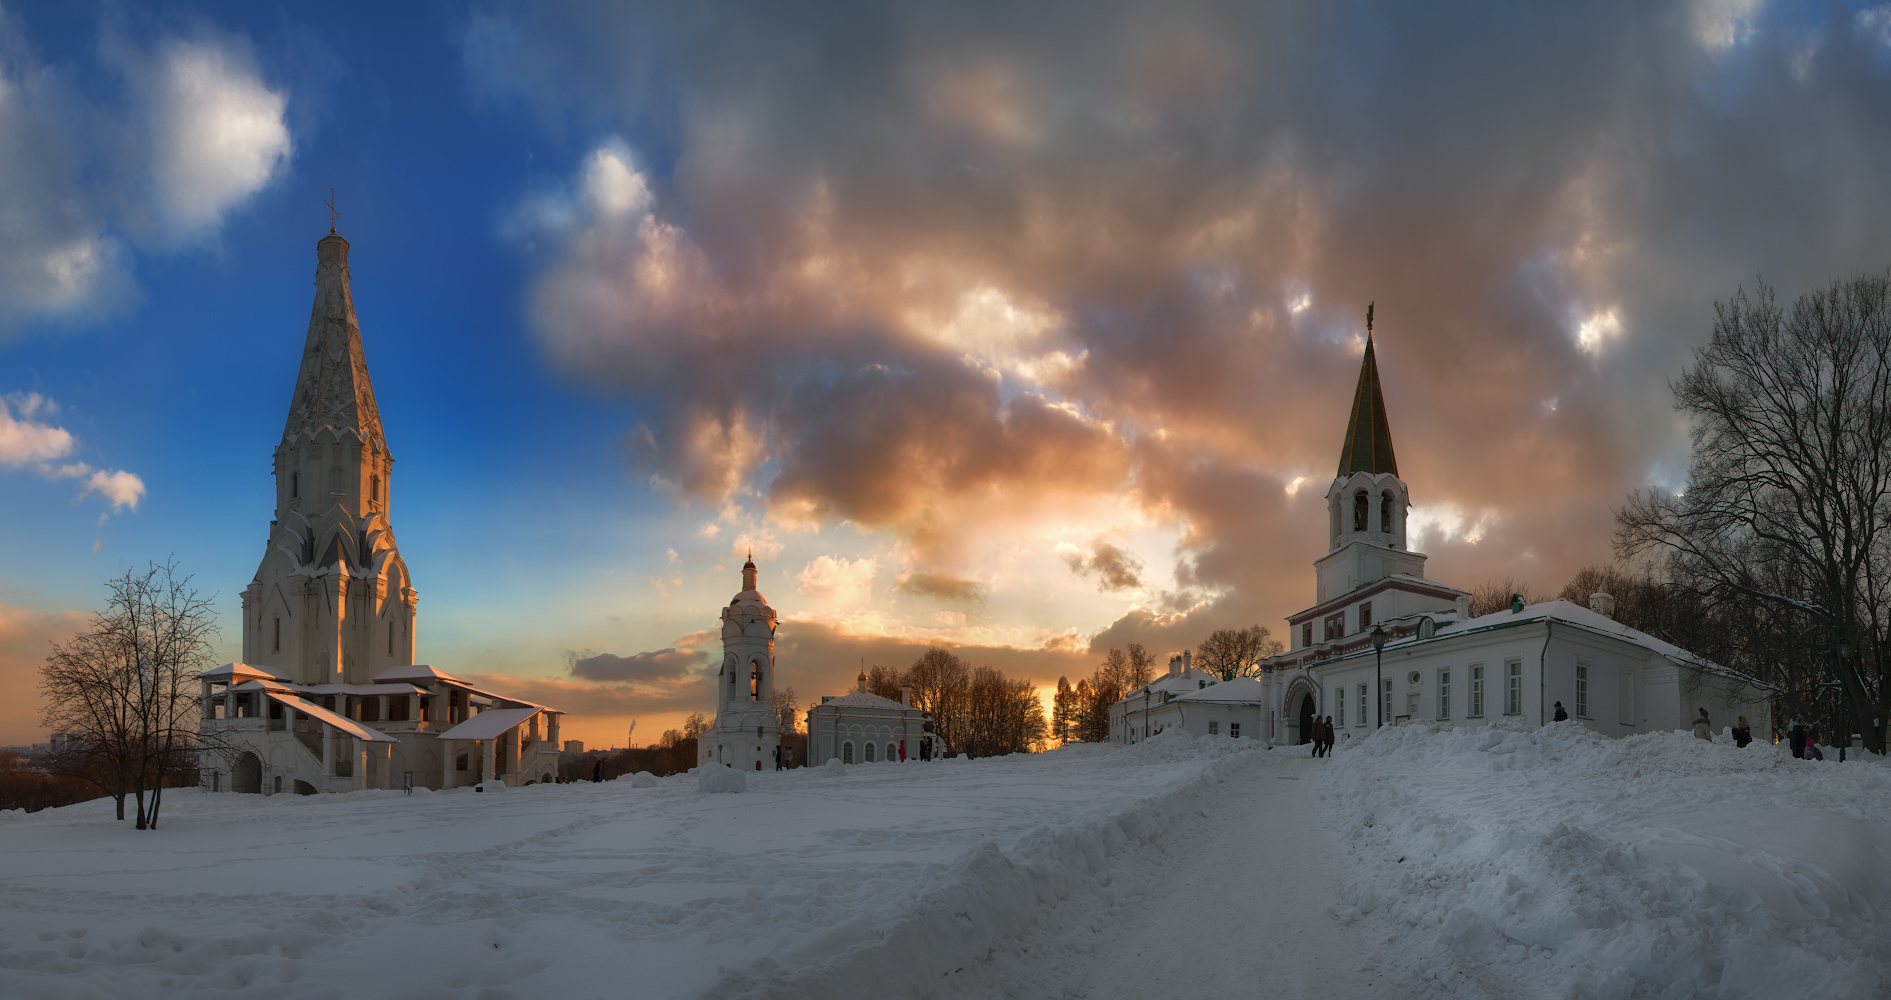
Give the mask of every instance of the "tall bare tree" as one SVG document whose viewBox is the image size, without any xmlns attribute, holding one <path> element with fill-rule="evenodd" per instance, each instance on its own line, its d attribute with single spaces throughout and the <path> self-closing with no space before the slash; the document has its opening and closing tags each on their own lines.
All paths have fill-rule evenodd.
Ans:
<svg viewBox="0 0 1891 1000">
<path fill-rule="evenodd" d="M 1247 628 L 1215 630 L 1196 647 L 1195 666 L 1225 680 L 1258 674 L 1260 660 L 1279 653 L 1282 647 L 1265 626 L 1256 624 Z"/>
<path fill-rule="evenodd" d="M 1777 619 L 1779 638 L 1799 637 L 1775 650 L 1781 680 L 1801 688 L 1835 674 L 1871 749 L 1885 749 L 1888 615 L 1891 610 L 1891 361 L 1891 275 L 1866 275 L 1801 296 L 1785 309 L 1765 284 L 1716 305 L 1713 335 L 1672 389 L 1677 407 L 1692 419 L 1692 458 L 1687 486 L 1683 492 L 1637 491 L 1617 513 L 1615 543 L 1620 556 L 1667 553 L 1670 578 L 1686 584 L 1712 608 L 1744 607 Z M 1842 639 L 1854 652 L 1844 663 L 1834 653 Z"/>
<path fill-rule="evenodd" d="M 122 820 L 126 793 L 135 798 L 137 829 L 156 828 L 165 786 L 187 769 L 193 753 L 227 753 L 230 748 L 208 745 L 200 735 L 197 675 L 211 665 L 210 639 L 218 633 L 210 597 L 200 594 L 172 560 L 109 580 L 107 606 L 71 641 L 55 648 L 42 669 L 43 724 L 77 741 L 68 765 L 79 773 L 105 774 Z"/>
<path fill-rule="evenodd" d="M 1124 689 L 1135 688 L 1149 683 L 1154 679 L 1156 666 L 1154 657 L 1139 643 L 1128 643 L 1127 648 L 1126 670 L 1121 680 Z"/>
</svg>

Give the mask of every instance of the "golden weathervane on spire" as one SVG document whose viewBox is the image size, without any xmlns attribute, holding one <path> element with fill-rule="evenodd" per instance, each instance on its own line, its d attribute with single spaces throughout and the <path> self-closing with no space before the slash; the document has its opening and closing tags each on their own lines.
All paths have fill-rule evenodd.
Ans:
<svg viewBox="0 0 1891 1000">
<path fill-rule="evenodd" d="M 324 203 L 330 212 L 331 220 L 331 234 L 336 234 L 336 221 L 341 214 L 335 206 L 334 190 L 331 186 L 331 197 Z"/>
</svg>

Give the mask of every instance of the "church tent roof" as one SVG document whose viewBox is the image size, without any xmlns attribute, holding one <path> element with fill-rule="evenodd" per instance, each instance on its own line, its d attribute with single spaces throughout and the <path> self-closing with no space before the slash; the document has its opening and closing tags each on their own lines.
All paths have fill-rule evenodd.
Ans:
<svg viewBox="0 0 1891 1000">
<path fill-rule="evenodd" d="M 1369 329 L 1361 370 L 1336 476 L 1341 479 L 1360 471 L 1375 475 L 1383 473 L 1398 474 L 1377 367 L 1374 346 Z"/>
</svg>

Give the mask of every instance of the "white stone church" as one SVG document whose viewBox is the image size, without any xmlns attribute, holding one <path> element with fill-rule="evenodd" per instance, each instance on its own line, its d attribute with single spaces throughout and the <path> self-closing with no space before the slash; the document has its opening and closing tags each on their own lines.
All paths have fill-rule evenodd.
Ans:
<svg viewBox="0 0 1891 1000">
<path fill-rule="evenodd" d="M 391 531 L 391 456 L 368 373 L 350 288 L 349 243 L 332 231 L 317 243 L 316 291 L 295 388 L 281 441 L 274 451 L 275 510 L 259 571 L 242 594 L 243 659 L 203 673 L 203 734 L 237 752 L 220 767 L 215 754 L 202 767 L 204 787 L 217 791 L 314 793 L 368 788 L 443 788 L 484 783 L 511 785 L 553 780 L 558 766 L 559 710 L 486 691 L 437 668 L 414 662 L 418 595 Z"/>
<path fill-rule="evenodd" d="M 1587 608 L 1560 599 L 1470 618 L 1468 592 L 1424 578 L 1426 556 L 1407 547 L 1408 488 L 1399 478 L 1370 329 L 1336 476 L 1326 493 L 1329 552 L 1315 561 L 1314 604 L 1288 617 L 1290 649 L 1261 663 L 1257 678 L 1228 680 L 1164 678 L 1123 698 L 1112 710 L 1111 739 L 1129 744 L 1176 724 L 1199 736 L 1213 733 L 1283 745 L 1309 742 L 1313 719 L 1330 716 L 1341 741 L 1369 734 L 1375 727 L 1423 720 L 1474 726 L 1508 719 L 1534 725 L 1553 721 L 1557 703 L 1577 723 L 1607 735 L 1690 728 L 1698 710 L 1706 708 L 1716 734 L 1746 715 L 1756 740 L 1771 741 L 1770 687 L 1613 620 L 1613 600 L 1606 594 L 1592 595 Z"/>
</svg>

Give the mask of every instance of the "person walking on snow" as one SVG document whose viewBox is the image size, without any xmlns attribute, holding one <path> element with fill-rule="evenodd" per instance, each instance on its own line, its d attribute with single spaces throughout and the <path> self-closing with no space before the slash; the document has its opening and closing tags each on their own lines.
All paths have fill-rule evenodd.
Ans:
<svg viewBox="0 0 1891 1000">
<path fill-rule="evenodd" d="M 1558 722 L 1567 721 L 1568 715 L 1560 701 L 1554 702 L 1554 710 L 1553 721 Z"/>
<path fill-rule="evenodd" d="M 1806 756 L 1805 752 L 1807 736 L 1802 718 L 1795 717 L 1789 733 L 1789 741 L 1791 752 L 1794 758 L 1802 758 Z"/>
<path fill-rule="evenodd" d="M 1329 757 L 1334 746 L 1336 734 L 1332 717 L 1328 714 L 1323 721 L 1324 743 L 1323 756 Z"/>
<path fill-rule="evenodd" d="M 1737 747 L 1743 748 L 1749 745 L 1752 741 L 1750 725 L 1746 717 L 1742 714 L 1738 719 L 1738 725 L 1732 730 L 1732 735 Z"/>
<path fill-rule="evenodd" d="M 1322 717 L 1315 716 L 1313 720 L 1313 743 L 1312 756 L 1316 758 L 1325 756 L 1324 751 L 1328 737 Z"/>
<path fill-rule="evenodd" d="M 1706 710 L 1702 707 L 1693 723 L 1693 736 L 1703 740 L 1712 741 L 1711 724 Z"/>
</svg>

